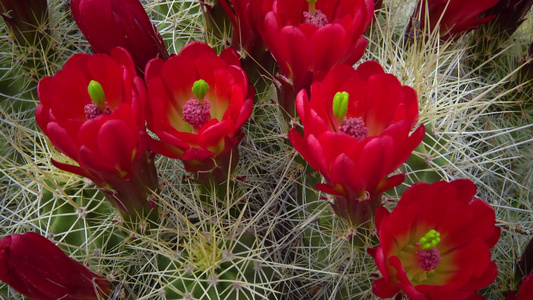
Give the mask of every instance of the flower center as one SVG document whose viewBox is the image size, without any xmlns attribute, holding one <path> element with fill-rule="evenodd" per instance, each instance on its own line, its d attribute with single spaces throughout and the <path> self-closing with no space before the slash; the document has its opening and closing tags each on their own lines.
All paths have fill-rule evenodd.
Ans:
<svg viewBox="0 0 533 300">
<path fill-rule="evenodd" d="M 356 139 L 361 140 L 368 136 L 368 130 L 365 126 L 363 119 L 358 117 L 345 119 L 348 110 L 349 98 L 349 94 L 344 91 L 342 92 L 338 92 L 334 95 L 332 103 L 332 110 L 333 114 L 337 119 L 339 123 L 338 131 L 356 138 Z"/>
<path fill-rule="evenodd" d="M 312 24 L 317 26 L 322 27 L 328 24 L 327 16 L 320 11 L 321 10 L 316 10 L 315 6 L 317 0 L 307 0 L 309 9 L 309 11 L 305 12 L 303 12 L 304 22 L 304 23 L 308 24 Z"/>
<path fill-rule="evenodd" d="M 193 126 L 194 130 L 196 131 L 200 130 L 202 126 L 211 120 L 210 107 L 210 102 L 206 99 L 202 105 L 198 99 L 193 98 L 188 100 L 183 107 L 183 116 L 182 120 L 186 121 L 188 123 Z"/>
<path fill-rule="evenodd" d="M 84 110 L 87 120 L 90 120 L 95 118 L 102 114 L 106 114 L 110 116 L 111 112 L 110 108 L 106 106 L 106 109 L 102 111 L 98 105 L 91 103 L 86 105 L 85 104 Z"/>
<path fill-rule="evenodd" d="M 361 140 L 367 137 L 368 135 L 368 130 L 365 126 L 365 125 L 364 121 L 360 118 L 356 117 L 357 118 L 349 118 L 344 121 L 344 123 L 339 126 L 339 132 L 352 136 L 359 140 Z"/>
<path fill-rule="evenodd" d="M 206 81 L 200 79 L 193 83 L 192 91 L 195 97 L 188 100 L 183 107 L 183 115 L 182 120 L 192 125 L 195 131 L 198 132 L 202 126 L 211 120 L 210 105 L 210 101 L 204 98 L 209 90 L 209 86 Z"/>
<path fill-rule="evenodd" d="M 401 261 L 409 280 L 414 286 L 426 283 L 433 278 L 433 274 L 435 273 L 434 269 L 437 268 L 441 260 L 441 256 L 439 251 L 436 246 L 440 241 L 440 235 L 436 230 L 431 230 L 415 244 L 408 244 L 399 253 L 398 257 Z"/>
<path fill-rule="evenodd" d="M 418 262 L 421 268 L 426 271 L 430 271 L 436 268 L 441 260 L 440 253 L 436 247 L 441 241 L 440 237 L 440 233 L 432 229 L 422 237 L 420 239 L 418 243 L 421 249 L 417 251 Z"/>
<path fill-rule="evenodd" d="M 312 24 L 318 26 L 318 27 L 322 27 L 328 24 L 327 16 L 320 11 L 321 10 L 316 10 L 314 14 L 310 12 L 304 12 L 303 15 L 304 19 L 304 23 L 308 24 Z"/>
<path fill-rule="evenodd" d="M 441 258 L 439 250 L 435 247 L 429 250 L 425 250 L 421 249 L 417 251 L 418 261 L 421 268 L 425 271 L 430 271 L 436 268 L 441 260 Z"/>
</svg>

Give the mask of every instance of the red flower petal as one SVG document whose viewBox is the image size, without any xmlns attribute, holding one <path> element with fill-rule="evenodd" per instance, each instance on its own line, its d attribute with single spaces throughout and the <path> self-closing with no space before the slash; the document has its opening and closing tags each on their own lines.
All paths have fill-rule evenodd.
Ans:
<svg viewBox="0 0 533 300">
<path fill-rule="evenodd" d="M 296 27 L 287 26 L 282 28 L 279 34 L 279 42 L 285 56 L 284 58 L 287 62 L 287 66 L 290 70 L 289 77 L 295 84 L 298 87 L 302 86 L 302 82 L 305 82 L 311 61 L 310 42 L 300 29 Z"/>
<path fill-rule="evenodd" d="M 77 154 L 78 150 L 78 146 L 67 131 L 57 123 L 53 122 L 47 124 L 46 128 L 46 132 L 50 138 L 51 141 L 58 150 L 74 160 L 77 160 L 78 156 Z"/>
<path fill-rule="evenodd" d="M 136 72 L 135 67 L 132 56 L 130 54 L 127 50 L 121 47 L 116 47 L 111 50 L 110 55 L 117 63 L 125 67 L 130 76 L 135 76 Z"/>
<path fill-rule="evenodd" d="M 95 183 L 95 184 L 100 185 L 102 184 L 101 180 L 93 175 L 93 174 L 86 170 L 77 166 L 72 165 L 58 162 L 53 159 L 51 159 L 52 164 L 59 169 L 85 177 L 89 179 Z"/>
<path fill-rule="evenodd" d="M 346 33 L 342 25 L 336 24 L 330 24 L 318 29 L 311 37 L 310 42 L 310 46 L 312 50 L 312 69 L 316 71 L 321 70 L 327 70 L 338 63 L 345 50 L 344 48 L 344 44 L 346 40 Z"/>
<path fill-rule="evenodd" d="M 123 75 L 124 69 L 113 59 L 110 56 L 102 54 L 95 54 L 88 59 L 87 66 L 92 79 L 100 83 L 105 93 L 106 102 L 113 111 L 120 103 L 124 102 L 123 91 Z"/>
</svg>

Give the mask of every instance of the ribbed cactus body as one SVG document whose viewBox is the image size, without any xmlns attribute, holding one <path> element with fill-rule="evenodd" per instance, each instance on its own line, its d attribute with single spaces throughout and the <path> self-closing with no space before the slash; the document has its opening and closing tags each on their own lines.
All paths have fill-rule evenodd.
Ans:
<svg viewBox="0 0 533 300">
<path fill-rule="evenodd" d="M 70 187 L 66 188 L 60 187 L 53 192 L 55 185 L 46 179 L 47 187 L 43 187 L 40 202 L 40 213 L 42 217 L 40 225 L 44 232 L 49 232 L 57 240 L 62 240 L 65 244 L 77 248 L 89 243 L 88 249 L 92 250 L 99 249 L 105 251 L 114 247 L 123 242 L 124 238 L 122 234 L 111 230 L 111 226 L 105 229 L 107 231 L 104 235 L 97 231 L 102 230 L 97 226 L 101 225 L 100 220 L 104 219 L 113 214 L 113 209 L 104 199 L 97 189 L 93 189 L 82 187 Z"/>
<path fill-rule="evenodd" d="M 166 299 L 207 299 L 211 300 L 226 299 L 263 299 L 268 294 L 267 290 L 275 290 L 272 268 L 262 265 L 260 258 L 253 255 L 253 250 L 257 245 L 256 239 L 252 234 L 245 231 L 240 233 L 238 237 L 215 241 L 213 237 L 209 239 L 195 239 L 192 244 L 190 240 L 185 247 L 178 247 L 175 253 L 180 253 L 174 257 L 164 256 L 159 259 L 159 268 L 168 282 L 164 287 Z"/>
</svg>

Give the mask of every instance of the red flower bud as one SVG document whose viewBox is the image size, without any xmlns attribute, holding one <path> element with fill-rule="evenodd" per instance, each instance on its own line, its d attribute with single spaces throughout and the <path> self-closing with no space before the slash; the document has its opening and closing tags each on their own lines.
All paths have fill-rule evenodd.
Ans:
<svg viewBox="0 0 533 300">
<path fill-rule="evenodd" d="M 380 245 L 369 251 L 383 277 L 374 281 L 372 290 L 378 297 L 391 298 L 401 290 L 411 299 L 473 299 L 476 291 L 492 283 L 497 275 L 497 266 L 491 259 L 491 249 L 497 243 L 501 232 L 500 228 L 495 226 L 495 213 L 491 206 L 479 199 L 472 199 L 476 193 L 476 187 L 470 180 L 463 179 L 450 182 L 439 181 L 433 184 L 417 183 L 407 190 L 399 201 L 397 206 L 391 213 L 384 207 L 377 208 L 375 221 Z"/>
<path fill-rule="evenodd" d="M 34 46 L 46 41 L 44 29 L 46 31 L 48 24 L 48 9 L 46 0 L 0 0 L 0 15 L 3 19 L 14 35 L 16 41 L 19 45 L 26 46 Z M 46 49 L 46 44 L 41 46 Z"/>
<path fill-rule="evenodd" d="M 158 57 L 166 60 L 169 56 L 162 39 L 156 28 L 151 22 L 142 5 L 138 0 L 71 0 L 71 10 L 74 18 L 78 26 L 95 52 L 110 54 L 111 50 L 118 46 L 122 47 L 128 50 L 133 58 L 139 75 L 143 73 L 146 64 L 150 59 Z"/>
<path fill-rule="evenodd" d="M 354 225 L 362 224 L 368 222 L 376 207 L 380 205 L 382 192 L 399 184 L 404 180 L 403 174 L 387 177 L 405 162 L 413 150 L 422 141 L 425 131 L 422 125 L 409 136 L 418 119 L 418 101 L 416 93 L 412 88 L 404 86 L 391 74 L 386 74 L 377 62 L 371 61 L 363 64 L 355 71 L 350 65 L 338 65 L 332 68 L 323 81 L 312 83 L 310 102 L 305 89 L 299 93 L 296 100 L 297 109 L 304 128 L 303 138 L 294 128 L 289 133 L 289 138 L 294 147 L 312 167 L 325 177 L 327 184 L 320 184 L 316 187 L 324 192 L 335 195 L 335 200 L 332 205 L 336 214 Z"/>
<path fill-rule="evenodd" d="M 184 163 L 187 171 L 206 176 L 217 182 L 225 180 L 228 170 L 237 163 L 237 146 L 244 135 L 241 128 L 251 115 L 253 99 L 253 89 L 249 87 L 246 75 L 240 67 L 238 56 L 233 48 L 226 49 L 219 57 L 212 48 L 202 42 L 193 42 L 184 47 L 179 55 L 173 56 L 167 61 L 156 59 L 150 61 L 147 67 L 146 77 L 149 93 L 149 104 L 150 112 L 147 118 L 148 128 L 159 137 L 159 141 L 154 140 L 151 146 L 152 150 L 168 157 L 181 159 Z M 201 87 L 197 85 L 202 81 Z"/>
<path fill-rule="evenodd" d="M 111 290 L 109 282 L 101 276 L 92 272 L 80 263 L 69 257 L 55 245 L 43 236 L 33 232 L 28 232 L 24 234 L 12 234 L 0 239 L 0 280 L 6 283 L 25 296 L 38 300 L 94 300 L 101 299 L 109 294 Z"/>
<path fill-rule="evenodd" d="M 145 118 L 146 88 L 141 78 L 137 77 L 131 57 L 125 49 L 116 48 L 111 51 L 111 56 L 104 54 L 89 55 L 85 54 L 75 54 L 66 63 L 62 70 L 53 77 L 45 77 L 38 84 L 38 95 L 41 103 L 36 110 L 36 121 L 43 132 L 57 149 L 78 163 L 80 167 L 52 160 L 56 167 L 91 179 L 102 191 L 116 208 L 118 208 L 124 217 L 133 217 L 142 216 L 152 209 L 146 196 L 157 188 L 157 177 L 152 153 L 148 151 L 148 137 L 145 127 Z"/>
<path fill-rule="evenodd" d="M 527 14 L 530 11 L 533 4 L 533 0 L 512 1 L 506 0 L 501 0 L 493 7 L 485 12 L 486 15 L 495 15 L 495 19 L 486 25 L 490 26 L 494 23 L 495 30 L 490 38 L 494 38 L 494 35 L 499 36 L 503 35 L 504 39 L 509 38 L 524 21 Z"/>
<path fill-rule="evenodd" d="M 445 40 L 451 38 L 457 37 L 461 34 L 474 29 L 477 25 L 491 21 L 496 16 L 492 15 L 482 17 L 478 17 L 485 11 L 497 4 L 499 0 L 472 0 L 468 1 L 460 0 L 419 0 L 418 5 L 411 18 L 413 20 L 406 32 L 409 32 L 413 22 L 418 21 L 422 30 L 428 25 L 431 34 L 437 27 L 440 33 L 440 38 Z"/>
<path fill-rule="evenodd" d="M 506 300 L 528 300 L 533 299 L 533 274 L 529 275 L 530 276 L 525 277 L 518 291 L 513 291 L 508 294 L 505 299 Z"/>
<path fill-rule="evenodd" d="M 231 43 L 238 51 L 241 51 L 244 56 L 251 56 L 256 59 L 261 58 L 264 54 L 266 47 L 261 38 L 257 29 L 257 25 L 254 21 L 255 14 L 252 10 L 253 6 L 251 0 L 218 0 L 218 3 L 226 14 L 232 26 Z M 261 59 L 256 62 L 261 63 Z"/>
</svg>

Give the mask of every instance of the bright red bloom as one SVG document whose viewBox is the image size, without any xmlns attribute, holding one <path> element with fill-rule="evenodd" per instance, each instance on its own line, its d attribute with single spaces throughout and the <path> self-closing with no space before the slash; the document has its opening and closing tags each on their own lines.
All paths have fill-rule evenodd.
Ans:
<svg viewBox="0 0 533 300">
<path fill-rule="evenodd" d="M 433 32 L 437 26 L 439 26 L 440 38 L 445 40 L 451 38 L 459 36 L 459 35 L 475 28 L 477 25 L 491 21 L 495 17 L 494 15 L 483 17 L 478 17 L 485 11 L 497 4 L 499 0 L 472 0 L 468 1 L 460 0 L 419 0 L 418 5 L 412 16 L 412 20 L 416 20 L 420 22 L 421 29 L 424 29 L 429 23 L 429 31 Z"/>
<path fill-rule="evenodd" d="M 337 64 L 353 64 L 362 57 L 367 44 L 366 40 L 362 35 L 372 20 L 374 9 L 374 2 L 370 0 L 317 0 L 315 14 L 309 11 L 308 1 L 302 0 L 267 0 L 262 2 L 258 28 L 267 46 L 279 64 L 281 74 L 292 80 L 298 91 L 310 82 L 311 76 L 326 72 Z"/>
<path fill-rule="evenodd" d="M 415 184 L 404 193 L 397 206 L 391 213 L 383 206 L 376 210 L 376 226 L 380 244 L 377 248 L 369 250 L 375 260 L 377 266 L 383 277 L 374 281 L 372 290 L 378 297 L 391 298 L 401 290 L 412 300 L 434 299 L 466 299 L 472 297 L 482 297 L 474 293 L 493 282 L 497 275 L 497 265 L 491 261 L 491 248 L 497 243 L 501 232 L 500 228 L 495 226 L 495 212 L 487 203 L 479 199 L 473 199 L 477 190 L 475 185 L 470 180 L 463 179 L 450 182 L 441 181 L 432 184 L 420 183 Z"/>
<path fill-rule="evenodd" d="M 145 127 L 145 117 L 146 89 L 143 81 L 136 74 L 131 56 L 123 48 L 116 48 L 111 51 L 111 56 L 104 54 L 75 54 L 66 63 L 62 70 L 53 77 L 45 77 L 38 84 L 38 96 L 41 102 L 36 111 L 36 121 L 43 132 L 57 149 L 78 163 L 80 167 L 51 160 L 56 167 L 88 178 L 98 185 L 115 207 L 119 208 L 123 216 L 140 214 L 140 210 L 149 210 L 150 207 L 146 200 L 148 192 L 157 188 L 157 176 L 152 155 L 148 150 L 148 137 Z M 103 90 L 105 101 L 103 110 L 95 105 L 87 90 L 92 80 L 98 82 Z"/>
<path fill-rule="evenodd" d="M 326 184 L 316 185 L 321 191 L 335 195 L 336 199 L 333 205 L 336 214 L 346 219 L 353 224 L 360 224 L 370 220 L 373 210 L 380 204 L 382 192 L 401 183 L 404 178 L 403 174 L 387 177 L 404 163 L 426 134 L 422 125 L 409 137 L 410 130 L 416 125 L 418 118 L 418 101 L 416 93 L 412 88 L 401 85 L 397 78 L 390 74 L 386 74 L 376 61 L 368 61 L 355 70 L 349 65 L 339 65 L 332 68 L 323 81 L 313 83 L 311 90 L 311 101 L 308 100 L 307 92 L 303 90 L 297 95 L 296 104 L 304 129 L 303 137 L 293 128 L 289 133 L 289 139 L 295 148 L 311 166 L 325 177 Z M 346 92 L 349 96 L 344 116 L 337 116 L 333 108 L 334 99 L 339 92 Z"/>
<path fill-rule="evenodd" d="M 334 65 L 341 64 L 352 65 L 361 58 L 368 42 L 362 35 L 371 22 L 374 12 L 374 0 L 318 0 L 315 4 L 315 9 L 310 9 L 307 0 L 267 0 L 254 2 L 254 13 L 258 15 L 258 29 L 265 43 L 279 65 L 279 72 L 284 78 L 279 78 L 285 90 L 280 92 L 278 101 L 291 117 L 294 112 L 294 96 L 302 89 L 309 89 L 312 81 L 321 79 Z"/>
<path fill-rule="evenodd" d="M 518 291 L 518 296 L 516 295 L 517 293 L 513 291 L 506 296 L 505 300 L 528 300 L 533 299 L 533 274 L 529 275 L 530 276 L 525 277 Z"/>
<path fill-rule="evenodd" d="M 24 234 L 11 234 L 0 239 L 0 280 L 4 282 L 25 296 L 37 300 L 92 300 L 101 299 L 109 294 L 111 290 L 109 282 L 103 277 L 92 272 L 80 263 L 69 257 L 55 245 L 43 236 L 33 232 L 28 232 Z"/>
<path fill-rule="evenodd" d="M 171 158 L 177 158 L 182 160 L 187 171 L 205 175 L 218 182 L 225 180 L 229 168 L 237 163 L 237 146 L 243 137 L 242 127 L 251 115 L 253 103 L 253 88 L 249 87 L 246 75 L 240 67 L 238 53 L 232 48 L 225 49 L 219 57 L 211 47 L 201 42 L 193 42 L 184 47 L 179 54 L 167 60 L 155 59 L 149 62 L 146 72 L 146 81 L 148 85 L 150 113 L 147 118 L 148 128 L 159 137 L 159 141 L 153 140 L 151 147 L 153 151 Z M 205 94 L 197 95 L 192 91 L 193 85 L 201 80 L 206 82 Z"/>
<path fill-rule="evenodd" d="M 117 46 L 122 47 L 128 50 L 133 58 L 139 74 L 143 72 L 146 64 L 150 59 L 158 57 L 166 60 L 169 56 L 162 39 L 155 26 L 151 22 L 142 5 L 138 0 L 71 0 L 71 8 L 72 14 L 78 26 L 95 52 L 110 54 L 111 50 Z"/>
</svg>

